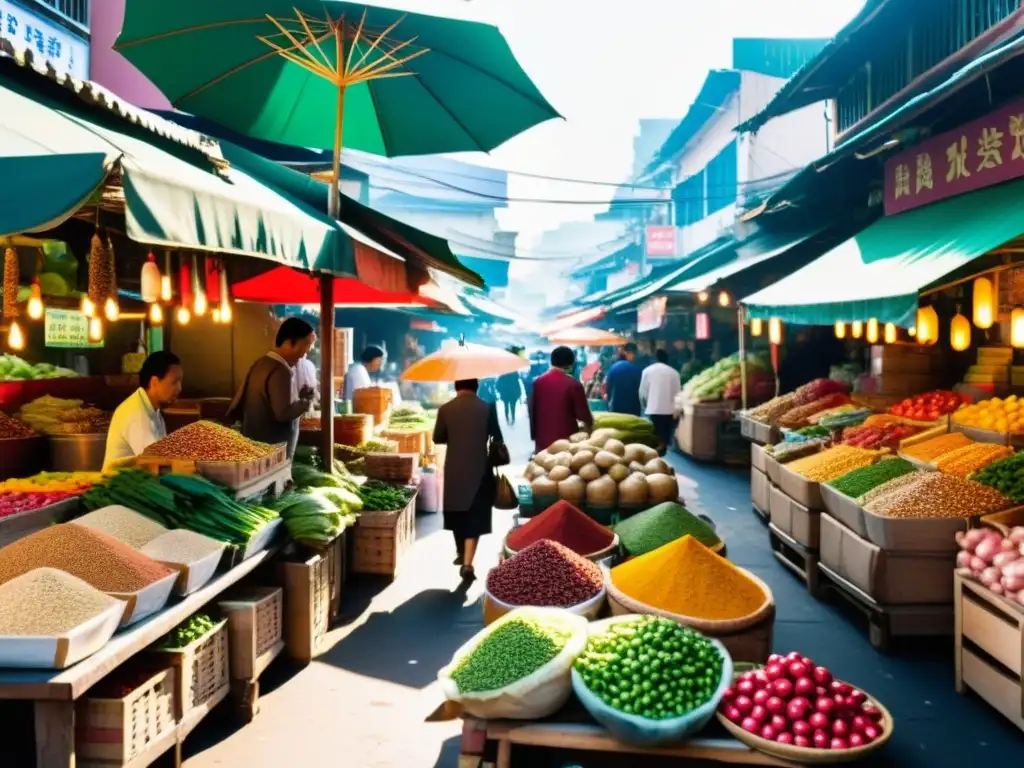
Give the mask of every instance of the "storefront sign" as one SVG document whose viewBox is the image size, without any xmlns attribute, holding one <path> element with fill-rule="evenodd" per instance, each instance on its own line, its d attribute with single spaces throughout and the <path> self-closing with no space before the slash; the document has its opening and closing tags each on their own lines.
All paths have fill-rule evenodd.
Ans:
<svg viewBox="0 0 1024 768">
<path fill-rule="evenodd" d="M 1018 100 L 1010 105 L 958 128 L 930 139 L 889 159 L 885 166 L 885 214 L 892 215 L 944 199 L 1024 176 L 1024 100 Z"/>
<path fill-rule="evenodd" d="M 646 255 L 650 257 L 674 257 L 676 253 L 676 229 L 672 226 L 646 226 Z"/>
<path fill-rule="evenodd" d="M 42 60 L 49 62 L 58 73 L 67 74 L 82 80 L 89 80 L 89 43 L 63 27 L 9 0 L 0 0 L 0 37 L 9 40 L 18 50 L 31 50 L 37 61 Z"/>
<path fill-rule="evenodd" d="M 695 317 L 695 336 L 696 340 L 709 340 L 711 336 L 710 314 L 706 313 L 697 313 Z"/>
<path fill-rule="evenodd" d="M 637 316 L 637 331 L 641 333 L 660 329 L 663 325 L 666 313 L 667 297 L 663 296 L 657 296 L 646 301 L 638 307 Z"/>
<path fill-rule="evenodd" d="M 103 347 L 103 342 L 89 342 L 88 331 L 89 321 L 85 314 L 76 310 L 70 310 L 47 308 L 45 312 L 44 327 L 44 343 L 46 347 L 61 348 L 99 348 Z"/>
</svg>

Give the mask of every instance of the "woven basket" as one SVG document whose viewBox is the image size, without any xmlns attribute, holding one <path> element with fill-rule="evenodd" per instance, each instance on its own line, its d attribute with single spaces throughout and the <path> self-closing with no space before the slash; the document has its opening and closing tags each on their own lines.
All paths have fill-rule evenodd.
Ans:
<svg viewBox="0 0 1024 768">
<path fill-rule="evenodd" d="M 619 551 L 620 545 L 619 536 L 615 534 L 610 544 L 605 548 L 589 554 L 583 555 L 587 560 L 597 561 L 606 558 L 615 554 Z M 507 536 L 513 532 L 511 530 L 505 537 L 503 541 L 503 552 L 506 558 L 513 556 L 518 552 L 507 545 Z"/>
</svg>

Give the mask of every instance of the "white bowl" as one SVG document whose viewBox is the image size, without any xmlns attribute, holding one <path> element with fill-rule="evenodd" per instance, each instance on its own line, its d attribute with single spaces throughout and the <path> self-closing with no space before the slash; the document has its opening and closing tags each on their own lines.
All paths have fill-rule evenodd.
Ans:
<svg viewBox="0 0 1024 768">
<path fill-rule="evenodd" d="M 175 572 L 161 579 L 138 591 L 130 593 L 120 593 L 108 592 L 111 596 L 126 602 L 121 623 L 122 626 L 129 626 L 155 613 L 164 608 L 179 577 L 179 573 Z"/>
<path fill-rule="evenodd" d="M 73 629 L 63 636 L 55 637 L 31 636 L 0 636 L 0 667 L 34 669 L 64 669 L 91 655 L 103 647 L 118 628 L 124 615 L 125 603 L 119 601 L 112 604 L 101 613 Z"/>
</svg>

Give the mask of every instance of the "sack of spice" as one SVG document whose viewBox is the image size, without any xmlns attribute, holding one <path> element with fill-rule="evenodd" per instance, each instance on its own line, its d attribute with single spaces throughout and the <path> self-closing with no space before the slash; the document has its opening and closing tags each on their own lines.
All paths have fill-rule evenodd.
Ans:
<svg viewBox="0 0 1024 768">
<path fill-rule="evenodd" d="M 563 706 L 571 694 L 571 666 L 587 643 L 587 619 L 562 609 L 525 607 L 515 609 L 481 631 L 456 651 L 450 663 L 439 671 L 438 678 L 447 700 L 460 704 L 466 713 L 482 719 L 534 719 L 548 716 Z"/>
</svg>

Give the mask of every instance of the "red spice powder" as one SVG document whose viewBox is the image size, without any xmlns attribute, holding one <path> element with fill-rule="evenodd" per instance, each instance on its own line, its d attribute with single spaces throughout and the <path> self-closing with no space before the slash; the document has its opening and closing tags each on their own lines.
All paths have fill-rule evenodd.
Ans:
<svg viewBox="0 0 1024 768">
<path fill-rule="evenodd" d="M 545 511 L 508 535 L 507 544 L 510 549 L 519 551 L 536 542 L 545 539 L 557 542 L 577 553 L 585 556 L 599 551 L 607 547 L 612 543 L 614 536 L 613 532 L 599 524 L 567 501 L 560 500 Z"/>
</svg>

